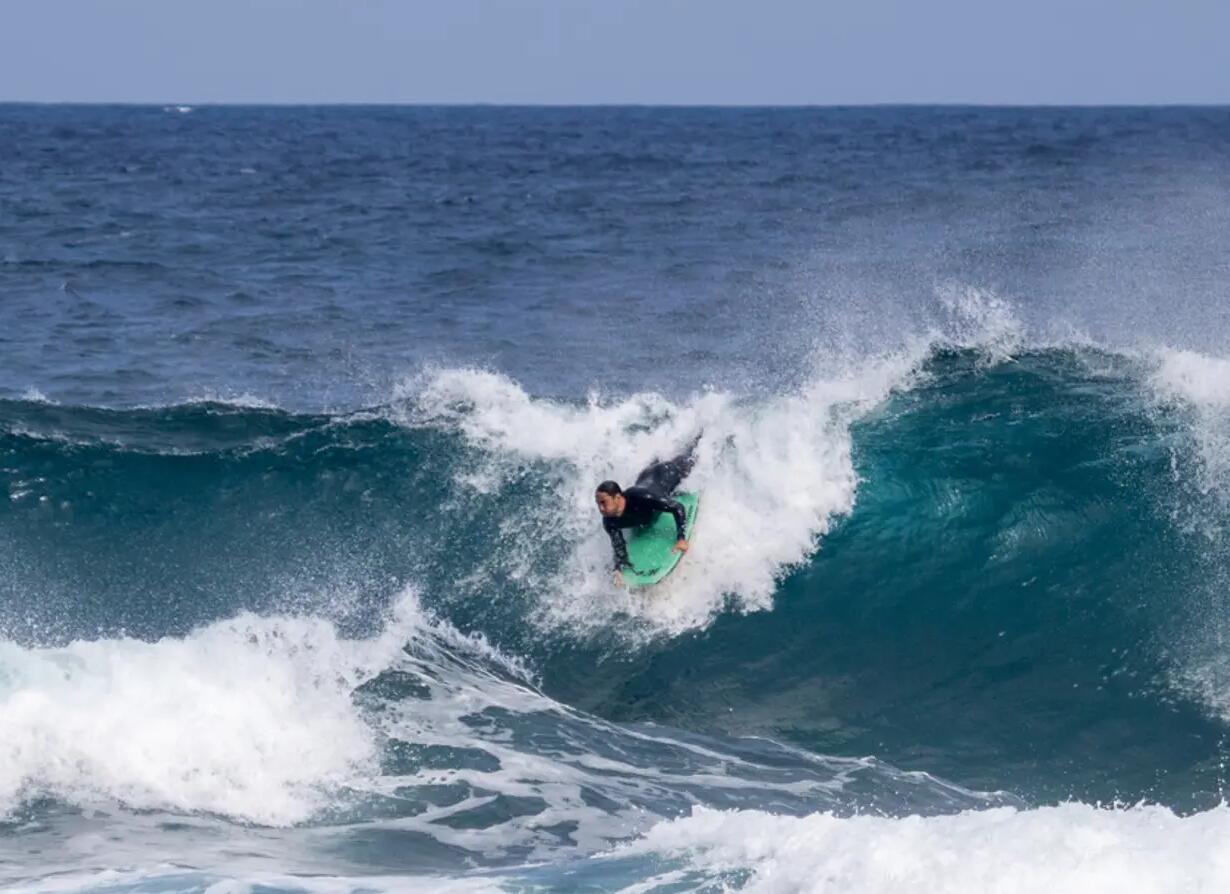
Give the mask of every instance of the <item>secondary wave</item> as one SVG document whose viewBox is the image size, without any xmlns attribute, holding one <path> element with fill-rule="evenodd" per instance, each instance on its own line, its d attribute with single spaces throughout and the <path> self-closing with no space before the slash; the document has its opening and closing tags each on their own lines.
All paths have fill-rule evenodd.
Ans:
<svg viewBox="0 0 1230 894">
<path fill-rule="evenodd" d="M 423 613 L 413 593 L 404 592 L 379 632 L 351 639 L 320 619 L 242 616 L 154 642 L 99 640 L 46 649 L 5 646 L 0 652 L 0 829 L 22 829 L 3 880 L 12 883 L 125 859 L 112 843 L 117 835 L 143 845 L 132 860 L 139 865 L 260 866 L 252 852 L 275 845 L 282 872 L 312 873 L 322 840 L 329 838 L 333 871 L 352 865 L 377 874 L 406 867 L 506 867 L 607 849 L 691 808 L 768 809 L 803 815 L 819 810 L 929 813 L 1012 802 L 1007 796 L 973 793 L 921 773 L 904 773 L 876 760 L 818 756 L 765 740 L 707 736 L 642 725 L 615 725 L 560 704 L 540 692 L 521 663 Z M 63 833 L 75 839 L 63 867 L 49 840 Z"/>
</svg>

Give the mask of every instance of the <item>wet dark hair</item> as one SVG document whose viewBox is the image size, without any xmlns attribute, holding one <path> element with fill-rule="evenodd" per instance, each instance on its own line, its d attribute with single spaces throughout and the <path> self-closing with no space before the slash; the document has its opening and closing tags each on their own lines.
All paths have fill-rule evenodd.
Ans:
<svg viewBox="0 0 1230 894">
<path fill-rule="evenodd" d="M 606 480 L 599 484 L 596 489 L 596 493 L 601 493 L 613 496 L 619 496 L 622 492 L 620 487 L 614 480 Z"/>
</svg>

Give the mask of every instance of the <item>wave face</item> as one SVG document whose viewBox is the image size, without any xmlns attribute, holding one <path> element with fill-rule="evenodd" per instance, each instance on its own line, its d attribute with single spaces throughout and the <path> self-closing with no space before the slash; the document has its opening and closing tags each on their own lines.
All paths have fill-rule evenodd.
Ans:
<svg viewBox="0 0 1230 894">
<path fill-rule="evenodd" d="M 1226 227 L 1225 120 L 1220 110 L 303 110 L 7 108 L 0 117 L 11 158 L 0 185 L 0 283 L 10 312 L 0 354 L 0 886 L 17 891 L 1022 891 L 1214 891 L 1227 887 L 1226 728 L 1229 721 L 1230 367 L 1219 305 Z M 592 488 L 677 451 L 700 434 L 690 486 L 705 495 L 691 550 L 675 574 L 648 594 L 615 589 Z"/>
</svg>

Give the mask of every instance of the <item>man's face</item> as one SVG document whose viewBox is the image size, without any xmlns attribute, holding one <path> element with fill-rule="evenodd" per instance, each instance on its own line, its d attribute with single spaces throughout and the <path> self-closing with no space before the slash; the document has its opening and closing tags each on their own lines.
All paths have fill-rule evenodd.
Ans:
<svg viewBox="0 0 1230 894">
<path fill-rule="evenodd" d="M 617 516 L 619 508 L 619 497 L 614 495 L 598 492 L 595 496 L 596 503 L 601 514 L 605 517 L 612 517 Z"/>
</svg>

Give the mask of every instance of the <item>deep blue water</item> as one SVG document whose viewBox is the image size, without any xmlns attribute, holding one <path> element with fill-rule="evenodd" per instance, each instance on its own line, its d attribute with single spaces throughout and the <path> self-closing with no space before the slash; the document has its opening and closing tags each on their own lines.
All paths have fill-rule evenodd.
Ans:
<svg viewBox="0 0 1230 894">
<path fill-rule="evenodd" d="M 1230 319 L 1230 109 L 851 108 L 847 109 L 47 107 L 0 105 L 0 881 L 23 890 L 509 890 L 883 890 L 885 857 L 909 889 L 979 891 L 1008 876 L 1023 890 L 1081 890 L 1088 867 L 1146 890 L 1217 890 L 1225 879 L 1230 542 Z M 693 487 L 704 495 L 694 546 L 677 574 L 648 596 L 615 590 L 590 491 L 601 478 L 626 479 L 703 430 Z"/>
</svg>

